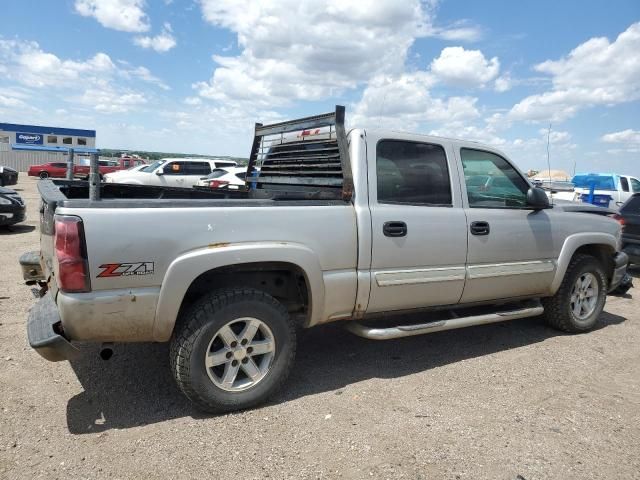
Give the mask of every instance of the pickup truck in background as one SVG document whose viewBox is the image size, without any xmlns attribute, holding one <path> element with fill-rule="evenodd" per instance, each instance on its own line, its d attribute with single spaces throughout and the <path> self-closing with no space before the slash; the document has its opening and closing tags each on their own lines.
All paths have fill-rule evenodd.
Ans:
<svg viewBox="0 0 640 480">
<path fill-rule="evenodd" d="M 99 172 L 101 180 L 106 175 L 112 173 L 129 170 L 130 168 L 146 164 L 146 162 L 139 158 L 123 157 L 111 160 L 99 160 Z M 74 165 L 74 177 L 79 177 L 85 179 L 89 179 L 90 163 L 88 159 L 86 160 L 82 159 L 77 165 Z"/>
<path fill-rule="evenodd" d="M 265 126 L 257 123 L 247 173 L 248 190 L 226 192 L 102 183 L 100 201 L 89 201 L 87 183 L 47 180 L 38 184 L 42 199 L 40 264 L 43 295 L 28 315 L 29 344 L 48 361 L 71 359 L 79 353 L 72 342 L 170 342 L 170 367 L 179 389 L 203 411 L 220 412 L 249 408 L 267 400 L 285 381 L 294 362 L 298 330 L 340 320 L 353 333 L 376 341 L 540 315 L 552 326 L 566 332 L 583 332 L 594 328 L 604 307 L 607 293 L 618 285 L 625 273 L 628 256 L 620 251 L 621 227 L 608 210 L 582 204 L 550 206 L 545 192 L 534 187 L 500 150 L 473 142 L 380 129 L 354 129 L 346 133 L 342 106 L 333 113 Z M 387 314 L 421 312 L 418 321 L 400 324 Z M 496 179 L 496 188 L 477 188 L 487 176 Z"/>
<path fill-rule="evenodd" d="M 574 184 L 576 193 L 581 201 L 588 201 L 590 195 L 602 198 L 609 197 L 609 203 L 602 205 L 609 208 L 617 209 L 635 193 L 640 192 L 640 180 L 634 177 L 608 173 L 579 173 L 573 177 L 572 182 Z"/>
</svg>

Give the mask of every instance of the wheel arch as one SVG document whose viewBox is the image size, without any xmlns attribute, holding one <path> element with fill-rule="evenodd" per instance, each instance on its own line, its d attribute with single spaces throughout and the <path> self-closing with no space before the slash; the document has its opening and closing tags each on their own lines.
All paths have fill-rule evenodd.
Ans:
<svg viewBox="0 0 640 480">
<path fill-rule="evenodd" d="M 156 310 L 153 332 L 153 338 L 157 341 L 166 341 L 170 338 L 181 311 L 202 293 L 224 287 L 245 286 L 260 289 L 287 303 L 291 310 L 295 301 L 300 301 L 302 308 L 297 309 L 302 321 L 306 325 L 314 322 L 313 318 L 321 314 L 324 291 L 323 273 L 318 260 L 313 251 L 302 245 L 283 242 L 276 243 L 244 244 L 213 244 L 206 248 L 190 252 L 174 260 L 169 267 L 163 281 Z M 301 291 L 297 298 L 291 295 L 292 289 L 299 278 Z"/>
<path fill-rule="evenodd" d="M 602 233 L 583 233 L 571 235 L 564 242 L 557 264 L 556 271 L 551 287 L 550 292 L 553 296 L 559 288 L 569 265 L 570 261 L 576 254 L 580 253 L 592 256 L 598 259 L 605 268 L 607 276 L 609 280 L 613 272 L 613 255 L 617 250 L 618 243 L 616 237 L 610 234 Z"/>
</svg>

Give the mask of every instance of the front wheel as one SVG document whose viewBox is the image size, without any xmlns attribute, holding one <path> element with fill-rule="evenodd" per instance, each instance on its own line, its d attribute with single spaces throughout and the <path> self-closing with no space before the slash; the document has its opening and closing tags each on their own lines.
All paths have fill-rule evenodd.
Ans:
<svg viewBox="0 0 640 480">
<path fill-rule="evenodd" d="M 49 177 L 49 176 L 48 172 L 44 171 L 41 171 L 39 174 L 39 178 L 41 179 L 45 179 Z"/>
<path fill-rule="evenodd" d="M 545 309 L 544 315 L 548 325 L 563 331 L 574 333 L 591 330 L 596 324 L 605 304 L 607 289 L 607 278 L 603 267 L 597 259 L 588 255 L 579 254 L 574 256 L 567 269 L 562 284 L 554 296 L 541 300 Z"/>
<path fill-rule="evenodd" d="M 170 361 L 173 374 L 179 388 L 198 408 L 208 412 L 219 413 L 250 408 L 264 402 L 282 386 L 288 376 L 294 360 L 296 347 L 295 324 L 282 304 L 266 293 L 251 289 L 234 289 L 214 292 L 203 297 L 181 318 L 171 341 Z"/>
</svg>

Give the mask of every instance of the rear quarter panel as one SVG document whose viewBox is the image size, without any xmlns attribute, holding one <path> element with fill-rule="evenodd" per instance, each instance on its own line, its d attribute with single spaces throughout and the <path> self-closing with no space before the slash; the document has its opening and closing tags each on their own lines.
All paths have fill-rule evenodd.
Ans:
<svg viewBox="0 0 640 480">
<path fill-rule="evenodd" d="M 86 239 L 92 290 L 94 294 L 110 290 L 157 288 L 159 301 L 152 339 L 160 341 L 168 339 L 182 299 L 192 281 L 202 273 L 221 266 L 258 261 L 287 261 L 302 263 L 312 290 L 313 315 L 316 323 L 331 315 L 331 310 L 351 309 L 355 300 L 356 282 L 357 238 L 354 207 L 350 204 L 332 205 L 312 205 L 305 205 L 163 208 L 93 208 L 72 209 L 60 208 L 55 213 L 78 215 L 83 219 Z M 125 270 L 132 275 L 107 276 Z M 131 264 L 113 270 L 115 264 Z"/>
</svg>

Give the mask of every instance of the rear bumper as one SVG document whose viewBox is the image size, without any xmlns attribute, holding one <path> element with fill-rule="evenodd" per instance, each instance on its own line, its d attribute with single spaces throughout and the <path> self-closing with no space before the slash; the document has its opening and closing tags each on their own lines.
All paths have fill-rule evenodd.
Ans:
<svg viewBox="0 0 640 480">
<path fill-rule="evenodd" d="M 78 349 L 71 344 L 64 336 L 60 334 L 61 320 L 55 303 L 49 291 L 33 306 L 29 312 L 27 324 L 27 328 L 28 340 L 31 347 L 46 360 L 53 361 L 60 361 L 72 359 L 79 355 Z"/>
<path fill-rule="evenodd" d="M 622 281 L 626 273 L 627 266 L 629 262 L 629 256 L 624 252 L 617 252 L 613 258 L 614 262 L 614 267 L 612 276 L 609 287 L 609 291 L 611 291 L 618 287 Z"/>
<path fill-rule="evenodd" d="M 636 264 L 640 264 L 640 244 L 635 243 L 623 243 L 622 251 L 629 256 L 629 263 Z M 624 242 L 624 238 L 623 241 Z"/>
<path fill-rule="evenodd" d="M 11 225 L 22 222 L 26 219 L 26 206 L 16 206 L 12 205 L 6 206 L 3 205 L 3 207 L 0 211 L 0 225 Z"/>
<path fill-rule="evenodd" d="M 6 173 L 2 174 L 2 178 L 0 180 L 0 185 L 8 186 L 12 185 L 16 185 L 18 181 L 18 173 Z"/>
</svg>

